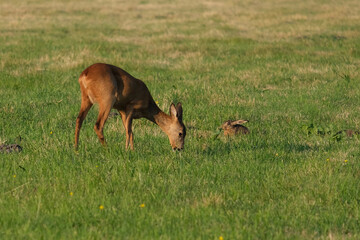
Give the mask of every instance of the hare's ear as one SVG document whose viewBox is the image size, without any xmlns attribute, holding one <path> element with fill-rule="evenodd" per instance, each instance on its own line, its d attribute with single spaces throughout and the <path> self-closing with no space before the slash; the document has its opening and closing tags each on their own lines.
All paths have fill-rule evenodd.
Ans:
<svg viewBox="0 0 360 240">
<path fill-rule="evenodd" d="M 231 125 L 235 125 L 247 123 L 249 121 L 247 120 L 235 120 L 237 121 L 233 121 L 231 124 Z"/>
<path fill-rule="evenodd" d="M 179 121 L 183 121 L 182 120 L 183 111 L 181 102 L 178 102 L 176 106 L 177 115 L 175 116 L 177 117 Z"/>
<path fill-rule="evenodd" d="M 170 116 L 175 117 L 177 116 L 177 111 L 175 105 L 172 103 L 170 107 L 169 113 L 170 111 Z"/>
</svg>

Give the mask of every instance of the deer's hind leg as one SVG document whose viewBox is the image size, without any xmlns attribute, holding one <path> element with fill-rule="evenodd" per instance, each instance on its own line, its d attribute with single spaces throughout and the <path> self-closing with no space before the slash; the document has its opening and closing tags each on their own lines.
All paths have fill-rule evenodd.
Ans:
<svg viewBox="0 0 360 240">
<path fill-rule="evenodd" d="M 87 96 L 83 95 L 82 94 L 82 98 L 80 110 L 78 116 L 76 120 L 75 135 L 75 150 L 79 149 L 78 148 L 79 137 L 80 131 L 82 124 L 88 113 L 93 104 Z"/>
<path fill-rule="evenodd" d="M 110 99 L 102 99 L 101 103 L 100 101 L 99 104 L 99 112 L 98 116 L 94 129 L 98 137 L 101 144 L 104 145 L 106 144 L 104 137 L 103 132 L 104 125 L 107 119 L 112 108 L 114 103 L 113 99 L 109 98 Z"/>
</svg>

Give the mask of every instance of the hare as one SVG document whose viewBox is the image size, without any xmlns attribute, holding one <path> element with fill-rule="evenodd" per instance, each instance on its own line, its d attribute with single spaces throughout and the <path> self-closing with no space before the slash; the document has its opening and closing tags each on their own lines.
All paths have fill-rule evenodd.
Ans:
<svg viewBox="0 0 360 240">
<path fill-rule="evenodd" d="M 12 144 L 8 145 L 4 144 L 1 144 L 0 147 L 0 152 L 3 153 L 19 152 L 22 151 L 22 147 L 20 145 L 16 144 Z"/>
<path fill-rule="evenodd" d="M 226 136 L 242 134 L 247 134 L 250 132 L 248 128 L 242 125 L 240 125 L 248 122 L 248 120 L 239 120 L 231 121 L 233 120 L 228 120 L 222 124 L 220 128 L 222 128 L 224 131 L 224 135 Z"/>
</svg>

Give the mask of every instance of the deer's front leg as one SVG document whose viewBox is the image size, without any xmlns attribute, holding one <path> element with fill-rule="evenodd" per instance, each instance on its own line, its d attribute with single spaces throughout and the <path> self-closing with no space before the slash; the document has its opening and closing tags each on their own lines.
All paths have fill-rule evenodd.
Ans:
<svg viewBox="0 0 360 240">
<path fill-rule="evenodd" d="M 130 144 L 131 151 L 132 150 L 134 150 L 133 137 L 132 129 L 133 111 L 131 111 L 127 113 L 125 117 L 125 122 L 123 119 L 124 127 L 125 125 L 126 137 L 126 149 L 128 149 Z"/>
</svg>

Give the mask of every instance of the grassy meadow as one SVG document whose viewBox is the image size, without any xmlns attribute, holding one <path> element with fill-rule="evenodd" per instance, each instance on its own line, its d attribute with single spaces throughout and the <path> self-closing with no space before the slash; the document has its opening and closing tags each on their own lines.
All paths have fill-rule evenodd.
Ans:
<svg viewBox="0 0 360 240">
<path fill-rule="evenodd" d="M 196 1 L 144 0 L 126 1 L 104 0 L 75 1 L 16 0 L 0 2 L 0 144 L 19 144 L 24 148 L 21 153 L 0 154 L 0 239 L 283 239 L 360 239 L 360 136 L 335 135 L 340 129 L 360 130 L 360 4 L 359 0 L 329 1 L 296 0 L 242 1 Z M 93 107 L 83 124 L 78 153 L 73 149 L 75 122 L 80 106 L 80 93 L 78 78 L 83 69 L 97 61 L 117 65 L 145 82 L 160 108 L 168 113 L 171 102 L 182 101 L 187 132 L 184 152 L 172 152 L 167 136 L 154 124 L 142 118 L 133 123 L 135 151 L 125 151 L 125 133 L 119 115 L 108 119 L 103 132 L 109 146 L 101 147 L 93 128 L 97 115 L 97 108 Z M 228 119 L 249 119 L 250 135 L 226 138 L 217 128 Z"/>
</svg>

